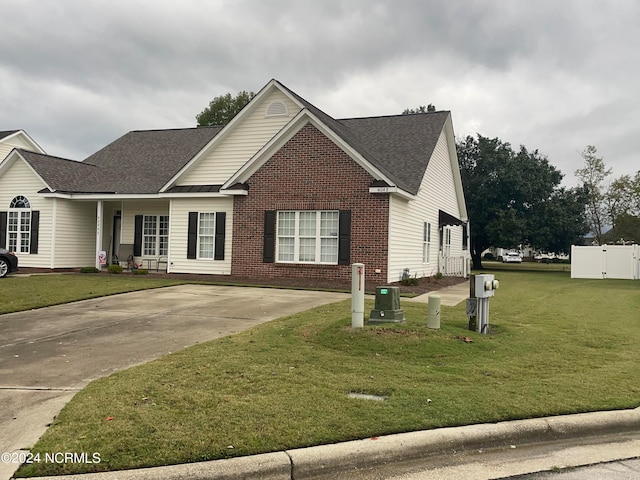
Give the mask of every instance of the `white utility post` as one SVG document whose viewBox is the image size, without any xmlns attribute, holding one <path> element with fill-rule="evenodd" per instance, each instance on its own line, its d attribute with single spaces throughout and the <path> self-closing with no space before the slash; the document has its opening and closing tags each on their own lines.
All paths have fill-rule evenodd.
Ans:
<svg viewBox="0 0 640 480">
<path fill-rule="evenodd" d="M 364 305 L 365 283 L 365 265 L 360 263 L 354 263 L 352 266 L 352 328 L 363 328 L 364 324 Z"/>
</svg>

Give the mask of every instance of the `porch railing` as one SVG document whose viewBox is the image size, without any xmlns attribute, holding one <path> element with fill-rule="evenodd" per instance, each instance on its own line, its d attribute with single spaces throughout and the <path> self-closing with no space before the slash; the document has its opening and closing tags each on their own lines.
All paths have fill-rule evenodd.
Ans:
<svg viewBox="0 0 640 480">
<path fill-rule="evenodd" d="M 468 277 L 470 270 L 470 258 L 463 256 L 440 256 L 440 273 L 445 276 Z"/>
</svg>

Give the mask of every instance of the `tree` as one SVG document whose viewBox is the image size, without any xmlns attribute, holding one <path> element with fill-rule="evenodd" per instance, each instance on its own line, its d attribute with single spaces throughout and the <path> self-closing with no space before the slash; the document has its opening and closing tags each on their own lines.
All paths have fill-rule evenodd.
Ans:
<svg viewBox="0 0 640 480">
<path fill-rule="evenodd" d="M 482 268 L 482 252 L 490 247 L 516 248 L 523 245 L 558 253 L 569 251 L 572 243 L 587 231 L 582 217 L 584 206 L 584 191 L 580 189 L 567 190 L 559 187 L 563 175 L 536 150 L 531 153 L 523 146 L 516 152 L 506 143 L 497 138 L 490 139 L 477 134 L 477 138 L 469 136 L 457 142 L 457 151 L 470 224 L 471 240 L 470 248 L 474 269 Z"/>
<path fill-rule="evenodd" d="M 414 114 L 418 114 L 434 112 L 436 111 L 436 109 L 435 105 L 431 104 L 427 106 L 421 105 L 414 109 L 405 109 L 402 113 L 403 115 Z"/>
<path fill-rule="evenodd" d="M 254 92 L 241 91 L 234 97 L 229 93 L 216 97 L 210 102 L 208 107 L 199 114 L 195 116 L 199 126 L 223 126 L 230 122 L 241 109 L 245 107 L 255 95 Z"/>
<path fill-rule="evenodd" d="M 607 169 L 602 158 L 597 156 L 597 151 L 596 147 L 590 145 L 585 148 L 581 155 L 585 161 L 585 166 L 575 171 L 575 175 L 582 183 L 588 194 L 586 209 L 586 216 L 590 231 L 594 236 L 597 243 L 602 245 L 602 237 L 603 231 L 607 223 L 607 210 L 605 200 L 606 179 L 611 175 L 611 168 Z"/>
<path fill-rule="evenodd" d="M 586 213 L 590 230 L 594 235 L 595 242 L 600 245 L 609 242 L 614 242 L 636 238 L 634 227 L 636 223 L 634 218 L 640 218 L 640 171 L 633 176 L 629 175 L 623 175 L 612 180 L 608 180 L 612 173 L 612 168 L 607 168 L 602 158 L 597 156 L 597 149 L 593 146 L 587 146 L 581 155 L 585 161 L 585 166 L 574 172 L 588 193 L 588 201 L 586 205 Z M 605 235 L 605 230 L 612 231 L 611 235 Z"/>
</svg>

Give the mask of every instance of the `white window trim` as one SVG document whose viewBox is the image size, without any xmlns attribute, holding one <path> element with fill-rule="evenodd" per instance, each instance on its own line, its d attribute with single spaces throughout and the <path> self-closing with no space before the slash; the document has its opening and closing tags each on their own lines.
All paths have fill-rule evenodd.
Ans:
<svg viewBox="0 0 640 480">
<path fill-rule="evenodd" d="M 169 242 L 169 215 L 143 215 L 142 249 L 142 258 L 156 258 L 162 256 L 168 256 Z M 146 234 L 145 229 L 148 218 L 155 218 L 155 232 L 152 234 Z M 155 253 L 147 253 L 147 244 L 146 240 L 149 236 L 154 238 L 154 249 Z M 166 219 L 165 226 L 166 224 L 167 231 L 166 235 L 162 235 L 161 232 L 162 218 Z M 161 238 L 166 238 L 166 252 L 162 253 L 161 248 Z"/>
<path fill-rule="evenodd" d="M 216 216 L 215 212 L 198 212 L 197 234 L 196 249 L 196 259 L 201 260 L 214 260 L 215 256 L 215 236 Z M 201 226 L 202 215 L 212 215 L 213 229 L 213 233 L 210 235 L 203 235 L 200 230 Z M 205 256 L 201 255 L 201 239 L 204 237 L 211 237 L 211 256 Z"/>
<path fill-rule="evenodd" d="M 290 264 L 327 265 L 338 265 L 339 259 L 339 225 L 340 219 L 338 210 L 283 210 L 277 212 L 275 236 L 276 244 L 275 259 L 275 263 Z M 314 261 L 300 261 L 300 238 L 312 238 L 312 237 L 300 235 L 300 214 L 304 212 L 312 212 L 316 213 L 316 218 L 315 241 L 315 248 Z M 280 237 L 292 238 L 288 235 L 280 235 L 279 229 L 280 215 L 284 213 L 295 213 L 294 230 L 294 260 L 280 260 Z M 336 214 L 336 225 L 337 229 L 335 235 L 321 236 L 321 225 L 322 213 L 331 213 Z M 335 261 L 322 261 L 322 239 L 335 239 L 336 245 Z"/>
<path fill-rule="evenodd" d="M 423 222 L 423 253 L 422 264 L 431 264 L 431 238 L 432 226 L 430 222 Z"/>
<path fill-rule="evenodd" d="M 31 234 L 32 210 L 31 205 L 27 197 L 22 195 L 18 195 L 12 199 L 8 210 L 7 219 L 6 244 L 8 249 L 13 251 L 18 254 L 23 255 L 29 255 L 31 250 Z M 27 228 L 24 230 L 22 229 L 23 217 L 28 214 Z M 16 222 L 16 230 L 11 229 L 12 224 L 11 220 L 13 215 L 17 215 Z M 25 203 L 26 207 L 11 207 L 19 200 Z M 22 251 L 22 244 L 23 237 L 27 237 L 26 246 L 26 251 Z M 11 237 L 11 233 L 16 235 L 15 243 L 15 247 L 12 246 Z"/>
</svg>

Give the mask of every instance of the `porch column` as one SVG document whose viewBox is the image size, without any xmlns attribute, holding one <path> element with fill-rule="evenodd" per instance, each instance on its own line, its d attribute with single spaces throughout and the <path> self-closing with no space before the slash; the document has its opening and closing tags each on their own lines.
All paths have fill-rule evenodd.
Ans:
<svg viewBox="0 0 640 480">
<path fill-rule="evenodd" d="M 96 218 L 96 246 L 95 263 L 95 267 L 99 269 L 101 268 L 99 257 L 99 252 L 103 250 L 102 243 L 103 217 L 103 201 L 98 199 L 97 203 Z"/>
</svg>

